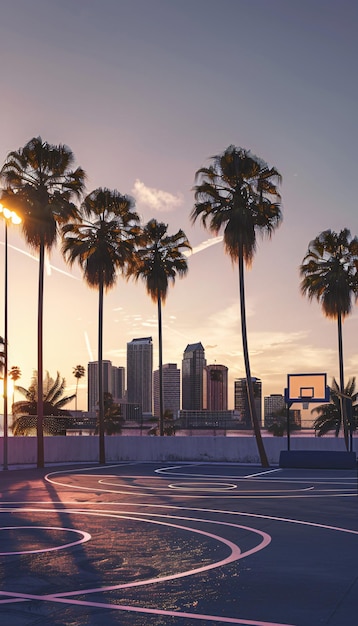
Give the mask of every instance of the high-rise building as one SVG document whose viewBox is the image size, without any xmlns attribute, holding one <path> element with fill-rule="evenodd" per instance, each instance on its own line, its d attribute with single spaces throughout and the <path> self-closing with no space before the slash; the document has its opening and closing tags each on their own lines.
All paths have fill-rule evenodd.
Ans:
<svg viewBox="0 0 358 626">
<path fill-rule="evenodd" d="M 240 414 L 240 420 L 244 428 L 250 428 L 252 427 L 249 407 L 246 382 L 246 378 L 242 378 L 234 380 L 234 407 Z M 260 425 L 262 424 L 262 383 L 260 379 L 252 377 L 255 407 L 258 420 Z"/>
<path fill-rule="evenodd" d="M 98 361 L 93 362 L 88 362 L 88 412 L 94 412 L 98 410 L 99 395 L 98 382 Z M 104 392 L 112 393 L 112 363 L 108 360 L 102 360 L 103 394 Z"/>
<path fill-rule="evenodd" d="M 207 373 L 207 409 L 213 411 L 226 411 L 228 406 L 228 368 L 223 365 L 215 365 L 208 365 L 206 369 Z"/>
<path fill-rule="evenodd" d="M 117 402 L 125 397 L 125 368 L 120 366 L 118 367 L 112 365 L 112 395 L 115 401 Z"/>
<path fill-rule="evenodd" d="M 177 418 L 180 407 L 180 369 L 177 368 L 177 364 L 170 363 L 162 365 L 162 378 L 163 400 L 163 412 L 170 411 L 173 415 L 174 419 Z M 159 393 L 160 389 L 159 382 L 159 370 L 155 370 L 153 375 L 154 407 L 154 416 L 159 417 L 160 415 L 160 397 Z"/>
<path fill-rule="evenodd" d="M 200 410 L 206 408 L 206 368 L 205 352 L 201 342 L 193 344 L 188 344 L 184 352 L 182 364 L 182 408 L 185 410 Z"/>
<path fill-rule="evenodd" d="M 129 403 L 136 403 L 140 405 L 143 413 L 152 413 L 152 383 L 153 361 L 153 350 L 152 337 L 146 337 L 144 338 L 136 338 L 127 344 L 127 399 Z"/>
</svg>

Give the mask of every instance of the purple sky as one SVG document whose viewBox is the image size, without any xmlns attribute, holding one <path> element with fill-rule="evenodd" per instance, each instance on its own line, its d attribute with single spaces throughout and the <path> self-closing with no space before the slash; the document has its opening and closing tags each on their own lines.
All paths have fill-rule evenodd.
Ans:
<svg viewBox="0 0 358 626">
<path fill-rule="evenodd" d="M 195 171 L 231 144 L 249 149 L 282 172 L 283 224 L 270 241 L 259 242 L 252 269 L 247 274 L 248 327 L 252 374 L 262 379 L 264 395 L 283 392 L 289 373 L 320 371 L 338 377 L 337 324 L 324 318 L 319 305 L 300 296 L 298 269 L 310 241 L 323 230 L 349 228 L 354 236 L 358 234 L 358 216 L 355 184 L 357 156 L 357 81 L 356 77 L 358 6 L 354 1 L 310 0 L 125 0 L 14 0 L 2 4 L 0 28 L 2 102 L 0 121 L 0 160 L 38 134 L 49 143 L 67 143 L 88 175 L 88 192 L 100 185 L 135 195 L 143 222 L 154 217 L 169 224 L 170 234 L 182 227 L 196 252 L 189 260 L 189 274 L 171 289 L 164 311 L 164 361 L 180 363 L 187 343 L 203 342 L 208 362 L 228 365 L 230 379 L 229 406 L 233 408 L 233 379 L 244 375 L 240 329 L 237 268 L 233 268 L 220 242 L 199 251 L 210 235 L 198 224 L 190 225 Z M 58 370 L 66 377 L 69 392 L 75 388 L 72 368 L 97 357 L 97 294 L 87 288 L 77 267 L 69 271 L 57 250 L 53 252 L 45 285 L 44 367 L 54 376 Z M 9 233 L 9 364 L 19 366 L 24 374 L 19 382 L 27 387 L 36 362 L 37 265 L 15 227 Z M 104 356 L 117 365 L 126 365 L 126 343 L 136 337 L 152 335 L 155 347 L 154 364 L 158 364 L 156 309 L 141 283 L 133 284 L 120 280 L 105 302 Z M 345 378 L 358 374 L 357 335 L 357 309 L 344 324 Z M 86 409 L 86 381 L 82 381 L 78 407 Z M 0 305 L 4 278 L 0 275 Z"/>
</svg>

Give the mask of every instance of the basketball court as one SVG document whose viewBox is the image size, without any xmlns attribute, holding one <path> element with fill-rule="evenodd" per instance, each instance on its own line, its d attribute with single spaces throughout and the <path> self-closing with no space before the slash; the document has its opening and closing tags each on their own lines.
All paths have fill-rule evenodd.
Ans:
<svg viewBox="0 0 358 626">
<path fill-rule="evenodd" d="M 355 626 L 358 619 L 358 499 L 357 470 L 337 470 L 247 467 L 233 464 L 173 463 L 125 463 L 114 465 L 1 471 L 0 578 L 0 616 L 2 624 L 12 626 L 117 625 L 130 626 L 208 626 L 212 624 L 239 624 L 249 626 Z"/>
</svg>

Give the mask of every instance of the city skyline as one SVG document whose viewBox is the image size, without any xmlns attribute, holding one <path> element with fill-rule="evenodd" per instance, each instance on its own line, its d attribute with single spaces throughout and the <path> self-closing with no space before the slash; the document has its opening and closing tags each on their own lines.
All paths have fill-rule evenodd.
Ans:
<svg viewBox="0 0 358 626">
<path fill-rule="evenodd" d="M 354 80 L 357 43 L 358 6 L 352 1 L 332 2 L 236 0 L 167 3 L 159 0 L 124 2 L 50 3 L 45 0 L 18 0 L 2 7 L 1 38 L 4 94 L 0 124 L 0 161 L 38 134 L 47 142 L 67 144 L 87 174 L 87 192 L 100 186 L 132 194 L 143 224 L 153 217 L 168 224 L 169 235 L 183 228 L 193 248 L 187 276 L 170 288 L 163 312 L 163 363 L 181 363 L 185 345 L 202 342 L 208 364 L 221 363 L 229 368 L 229 409 L 233 408 L 234 380 L 244 376 L 239 313 L 238 273 L 224 252 L 220 236 L 214 239 L 198 224 L 190 224 L 195 172 L 231 144 L 248 148 L 282 173 L 283 223 L 270 240 L 259 241 L 251 270 L 245 274 L 251 375 L 262 380 L 264 396 L 284 391 L 288 373 L 327 372 L 328 384 L 338 373 L 337 322 L 325 319 L 319 305 L 301 296 L 298 270 L 310 241 L 323 230 L 348 228 L 358 236 L 358 220 L 354 184 L 357 133 L 356 120 L 357 84 Z M 97 293 L 84 285 L 79 268 L 65 265 L 58 245 L 47 262 L 44 299 L 44 369 L 55 375 L 57 370 L 66 378 L 68 392 L 75 391 L 74 365 L 97 360 Z M 16 226 L 9 228 L 9 367 L 17 365 L 23 372 L 18 384 L 27 388 L 36 365 L 37 260 Z M 142 283 L 127 282 L 120 277 L 115 288 L 106 294 L 104 304 L 104 358 L 117 366 L 126 366 L 126 344 L 134 337 L 153 336 L 153 369 L 158 367 L 157 312 Z M 356 306 L 343 328 L 346 381 L 358 373 Z M 88 378 L 79 380 L 78 409 L 86 409 Z M 0 334 L 3 321 L 3 244 L 0 248 Z M 31 73 L 23 59 L 32 53 Z M 4 243 L 4 227 L 0 220 L 0 244 Z M 126 24 L 119 38 L 118 25 Z"/>
</svg>

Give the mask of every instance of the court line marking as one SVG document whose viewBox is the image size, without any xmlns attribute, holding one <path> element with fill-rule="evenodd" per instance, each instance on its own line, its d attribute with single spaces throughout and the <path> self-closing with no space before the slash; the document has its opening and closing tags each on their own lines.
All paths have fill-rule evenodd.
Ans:
<svg viewBox="0 0 358 626">
<path fill-rule="evenodd" d="M 296 626 L 292 624 L 273 622 L 261 621 L 239 618 L 234 618 L 203 614 L 188 613 L 180 611 L 168 611 L 160 609 L 151 609 L 143 607 L 136 607 L 128 605 L 120 605 L 105 603 L 62 598 L 55 596 L 40 596 L 32 594 L 18 594 L 12 593 L 6 595 L 12 595 L 20 601 L 36 600 L 49 601 L 66 604 L 81 606 L 107 609 L 112 610 L 150 614 L 199 620 L 204 620 L 219 623 L 239 624 L 245 626 Z M 4 592 L 0 591 L 0 595 Z"/>
<path fill-rule="evenodd" d="M 144 607 L 130 607 L 126 608 L 122 605 L 116 605 L 75 600 L 73 596 L 124 589 L 170 581 L 215 569 L 246 557 L 263 549 L 270 543 L 272 537 L 263 531 L 249 527 L 231 523 L 186 517 L 171 516 L 171 519 L 208 524 L 213 524 L 232 527 L 251 532 L 261 537 L 261 542 L 246 552 L 242 552 L 239 546 L 221 536 L 191 527 L 141 517 L 119 513 L 107 513 L 95 511 L 69 510 L 59 509 L 60 512 L 75 515 L 91 515 L 97 517 L 111 517 L 117 519 L 128 519 L 167 526 L 209 537 L 229 547 L 231 552 L 229 556 L 219 561 L 203 566 L 182 572 L 150 579 L 117 585 L 104 586 L 91 589 L 83 589 L 70 592 L 63 592 L 56 594 L 40 595 L 16 593 L 7 591 L 0 591 L 0 595 L 11 596 L 17 600 L 24 601 L 33 599 L 45 601 L 61 602 L 68 604 L 79 604 L 85 606 L 94 606 L 112 609 L 163 615 L 228 623 L 244 624 L 260 626 L 290 626 L 282 624 L 249 620 L 244 620 L 240 618 L 223 618 L 219 616 L 186 613 L 174 611 L 164 611 L 160 609 L 148 609 Z M 31 509 L 21 509 L 22 512 L 57 512 L 57 510 Z M 155 516 L 168 519 L 168 515 L 156 515 Z M 8 598 L 5 602 L 9 602 Z"/>
<path fill-rule="evenodd" d="M 91 539 L 91 535 L 86 532 L 71 528 L 56 527 L 50 526 L 38 526 L 34 525 L 32 526 L 26 525 L 28 526 L 14 526 L 0 527 L 0 531 L 5 530 L 22 530 L 26 529 L 37 530 L 56 530 L 72 532 L 78 534 L 82 536 L 82 538 L 76 541 L 65 544 L 47 548 L 39 549 L 18 551 L 4 552 L 0 552 L 0 556 L 2 556 L 32 554 L 55 551 L 65 549 L 87 542 Z M 2 512 L 0 509 L 0 513 Z"/>
</svg>

